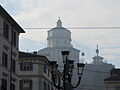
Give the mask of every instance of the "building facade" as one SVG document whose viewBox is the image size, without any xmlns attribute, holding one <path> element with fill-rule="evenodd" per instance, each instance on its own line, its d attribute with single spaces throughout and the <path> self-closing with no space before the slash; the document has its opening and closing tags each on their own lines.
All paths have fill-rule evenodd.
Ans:
<svg viewBox="0 0 120 90">
<path fill-rule="evenodd" d="M 17 81 L 16 70 L 16 62 L 18 59 L 19 42 L 19 34 L 21 33 L 25 33 L 25 32 L 17 23 L 6 11 L 0 4 L 0 86 L 1 90 L 16 90 L 18 87 Z"/>
<path fill-rule="evenodd" d="M 112 69 L 110 73 L 111 73 L 111 76 L 108 78 L 104 79 L 105 84 L 106 86 L 106 90 L 120 90 L 120 69 Z"/>
<path fill-rule="evenodd" d="M 17 71 L 19 72 L 17 72 L 19 79 L 19 89 L 17 90 L 57 90 L 54 86 L 52 79 L 51 69 L 51 65 L 50 67 L 48 59 L 44 56 L 33 54 L 23 52 L 19 52 L 19 58 Z"/>
</svg>

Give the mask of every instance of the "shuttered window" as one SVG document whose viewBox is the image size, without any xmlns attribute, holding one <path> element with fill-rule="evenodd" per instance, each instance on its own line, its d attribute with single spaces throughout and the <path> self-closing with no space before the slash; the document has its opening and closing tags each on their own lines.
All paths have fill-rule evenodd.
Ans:
<svg viewBox="0 0 120 90">
<path fill-rule="evenodd" d="M 7 80 L 3 79 L 2 80 L 1 90 L 7 90 Z"/>
<path fill-rule="evenodd" d="M 8 56 L 4 51 L 2 54 L 2 65 L 6 67 L 7 67 L 8 63 Z"/>
<path fill-rule="evenodd" d="M 3 36 L 5 36 L 5 38 L 9 39 L 9 25 L 5 22 L 3 22 Z"/>
</svg>

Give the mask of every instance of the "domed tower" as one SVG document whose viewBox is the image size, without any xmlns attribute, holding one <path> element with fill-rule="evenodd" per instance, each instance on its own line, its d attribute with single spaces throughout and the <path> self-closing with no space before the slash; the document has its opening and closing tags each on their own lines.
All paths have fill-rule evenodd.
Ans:
<svg viewBox="0 0 120 90">
<path fill-rule="evenodd" d="M 57 47 L 64 47 L 71 48 L 72 47 L 71 42 L 71 32 L 65 28 L 63 26 L 62 28 L 62 23 L 59 17 L 59 20 L 57 22 L 57 26 L 54 28 L 48 31 L 47 45 L 47 47 L 54 47 L 52 48 Z"/>
<path fill-rule="evenodd" d="M 50 61 L 57 61 L 57 62 L 59 66 L 63 66 L 63 63 L 61 51 L 70 51 L 69 55 L 69 59 L 74 60 L 74 63 L 76 66 L 79 61 L 79 54 L 80 50 L 73 48 L 72 44 L 71 43 L 71 34 L 70 30 L 67 29 L 62 26 L 62 20 L 61 22 L 60 17 L 57 21 L 57 23 L 56 27 L 55 27 L 48 31 L 47 42 L 47 47 L 43 49 L 38 51 L 38 54 L 46 56 Z"/>
</svg>

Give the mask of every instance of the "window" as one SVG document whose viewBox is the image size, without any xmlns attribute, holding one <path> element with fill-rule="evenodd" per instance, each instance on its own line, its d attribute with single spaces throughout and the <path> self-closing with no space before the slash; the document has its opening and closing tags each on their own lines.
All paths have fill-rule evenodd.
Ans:
<svg viewBox="0 0 120 90">
<path fill-rule="evenodd" d="M 8 60 L 8 56 L 4 51 L 2 54 L 2 65 L 6 67 L 7 67 Z"/>
<path fill-rule="evenodd" d="M 47 68 L 45 64 L 43 66 L 43 72 L 46 73 L 47 72 Z"/>
<path fill-rule="evenodd" d="M 48 68 L 48 76 L 50 76 L 50 72 Z"/>
<path fill-rule="evenodd" d="M 9 38 L 9 26 L 5 21 L 3 24 L 3 34 L 8 40 Z"/>
<path fill-rule="evenodd" d="M 15 90 L 15 85 L 13 84 L 11 84 L 11 90 Z"/>
<path fill-rule="evenodd" d="M 7 80 L 3 79 L 2 80 L 1 90 L 7 90 Z"/>
<path fill-rule="evenodd" d="M 12 31 L 12 43 L 15 47 L 16 45 L 16 32 Z"/>
<path fill-rule="evenodd" d="M 27 89 L 32 90 L 32 80 L 24 79 L 26 80 L 20 80 L 20 89 L 22 90 L 23 89 Z"/>
<path fill-rule="evenodd" d="M 11 66 L 12 72 L 16 73 L 15 72 L 16 66 L 15 60 L 12 60 L 12 68 Z"/>
<path fill-rule="evenodd" d="M 43 86 L 43 90 L 47 90 L 47 84 L 44 80 Z"/>
<path fill-rule="evenodd" d="M 20 70 L 23 71 L 32 71 L 33 69 L 33 63 L 31 62 L 24 62 L 20 63 Z"/>
<path fill-rule="evenodd" d="M 48 83 L 48 90 L 50 90 L 50 85 Z"/>
</svg>

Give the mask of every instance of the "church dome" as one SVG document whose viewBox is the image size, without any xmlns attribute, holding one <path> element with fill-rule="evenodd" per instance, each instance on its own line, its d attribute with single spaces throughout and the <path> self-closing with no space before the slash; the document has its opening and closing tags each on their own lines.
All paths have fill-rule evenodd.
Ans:
<svg viewBox="0 0 120 90">
<path fill-rule="evenodd" d="M 60 19 L 60 17 L 57 22 L 57 23 L 56 27 L 55 27 L 48 31 L 48 39 L 47 37 L 48 42 L 52 43 L 52 45 L 53 43 L 55 47 L 57 45 L 58 46 L 59 45 L 58 42 L 61 43 L 65 44 L 66 43 L 70 44 L 71 46 L 71 32 L 67 29 L 62 26 L 62 21 Z M 68 44 L 68 46 L 69 46 L 69 45 Z"/>
</svg>

